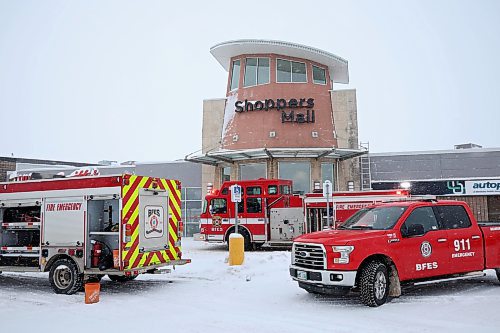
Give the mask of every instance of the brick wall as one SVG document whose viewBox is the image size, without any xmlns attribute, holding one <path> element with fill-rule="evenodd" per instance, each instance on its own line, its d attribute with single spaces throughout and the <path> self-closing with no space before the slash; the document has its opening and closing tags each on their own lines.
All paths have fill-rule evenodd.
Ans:
<svg viewBox="0 0 500 333">
<path fill-rule="evenodd" d="M 7 171 L 14 171 L 16 168 L 16 163 L 14 159 L 9 159 L 1 158 L 0 161 L 0 182 L 4 182 L 8 180 L 7 177 Z"/>
</svg>

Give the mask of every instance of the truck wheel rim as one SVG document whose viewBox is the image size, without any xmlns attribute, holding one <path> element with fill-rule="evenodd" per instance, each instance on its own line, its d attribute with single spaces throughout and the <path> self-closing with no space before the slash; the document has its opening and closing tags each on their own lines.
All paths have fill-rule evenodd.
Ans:
<svg viewBox="0 0 500 333">
<path fill-rule="evenodd" d="M 385 275 L 383 272 L 380 271 L 376 274 L 374 286 L 375 291 L 375 295 L 377 299 L 381 299 L 384 297 L 386 289 L 386 285 L 387 283 Z"/>
<path fill-rule="evenodd" d="M 66 265 L 61 265 L 56 268 L 54 274 L 54 282 L 56 286 L 60 289 L 66 289 L 71 283 L 72 278 L 72 274 L 69 268 L 70 267 L 64 266 Z"/>
</svg>

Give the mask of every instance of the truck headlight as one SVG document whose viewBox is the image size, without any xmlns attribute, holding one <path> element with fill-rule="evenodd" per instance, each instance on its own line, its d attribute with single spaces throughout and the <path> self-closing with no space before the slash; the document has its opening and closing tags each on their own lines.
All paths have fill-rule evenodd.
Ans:
<svg viewBox="0 0 500 333">
<path fill-rule="evenodd" d="M 340 257 L 335 257 L 334 259 L 334 263 L 337 264 L 347 264 L 349 263 L 349 259 L 350 253 L 354 250 L 354 246 L 332 246 L 332 251 L 333 249 L 334 254 L 340 254 Z"/>
</svg>

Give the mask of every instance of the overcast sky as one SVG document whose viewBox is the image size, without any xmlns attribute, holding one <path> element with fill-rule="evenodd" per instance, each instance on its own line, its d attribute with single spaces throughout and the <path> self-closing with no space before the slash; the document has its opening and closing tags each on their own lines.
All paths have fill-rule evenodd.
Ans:
<svg viewBox="0 0 500 333">
<path fill-rule="evenodd" d="M 277 39 L 317 47 L 349 60 L 350 85 L 335 84 L 334 89 L 357 88 L 359 135 L 360 141 L 370 143 L 370 151 L 377 152 L 452 149 L 454 144 L 472 142 L 488 147 L 500 147 L 500 1 L 249 1 L 96 1 L 0 1 L 0 155 L 91 162 L 102 160 L 168 161 L 178 159 L 201 148 L 202 103 L 204 99 L 225 97 L 227 74 L 209 52 L 210 46 L 223 41 L 246 38 Z"/>
</svg>

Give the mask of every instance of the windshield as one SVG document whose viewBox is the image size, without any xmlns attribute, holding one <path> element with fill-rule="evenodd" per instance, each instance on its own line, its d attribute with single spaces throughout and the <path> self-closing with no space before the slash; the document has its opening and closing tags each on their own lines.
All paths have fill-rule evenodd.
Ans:
<svg viewBox="0 0 500 333">
<path fill-rule="evenodd" d="M 205 198 L 202 204 L 202 213 L 207 213 L 207 205 L 208 207 L 207 202 L 207 201 Z"/>
<path fill-rule="evenodd" d="M 348 219 L 346 221 L 340 228 L 343 229 L 363 229 L 384 230 L 391 229 L 395 225 L 399 218 L 408 207 L 394 206 L 392 207 L 385 207 L 365 208 L 360 210 Z"/>
</svg>

